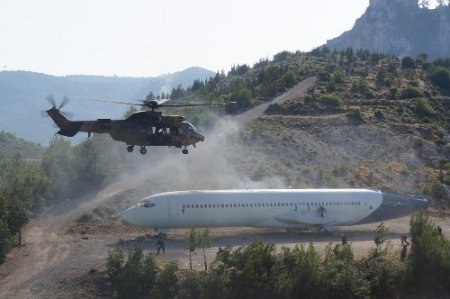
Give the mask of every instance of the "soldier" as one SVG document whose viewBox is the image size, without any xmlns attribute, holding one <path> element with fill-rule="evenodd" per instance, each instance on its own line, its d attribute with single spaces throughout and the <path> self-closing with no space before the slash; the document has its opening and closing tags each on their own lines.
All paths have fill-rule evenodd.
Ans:
<svg viewBox="0 0 450 299">
<path fill-rule="evenodd" d="M 159 255 L 161 248 L 163 252 L 164 255 L 165 253 L 165 248 L 164 241 L 161 233 L 160 235 L 159 233 L 156 244 L 158 246 L 157 251 L 157 255 Z"/>
<path fill-rule="evenodd" d="M 326 211 L 325 206 L 324 208 L 321 204 L 318 210 L 318 211 L 322 218 L 323 218 L 325 213 L 326 213 Z"/>
<path fill-rule="evenodd" d="M 437 231 L 440 236 L 442 236 L 442 229 L 438 224 L 437 229 Z"/>
<path fill-rule="evenodd" d="M 341 239 L 342 245 L 346 245 L 347 243 L 347 239 L 345 235 L 346 234 L 341 233 Z"/>
<path fill-rule="evenodd" d="M 407 241 L 407 236 L 406 234 L 402 234 L 401 237 L 401 242 L 402 246 L 408 246 L 410 244 L 408 240 Z"/>
</svg>

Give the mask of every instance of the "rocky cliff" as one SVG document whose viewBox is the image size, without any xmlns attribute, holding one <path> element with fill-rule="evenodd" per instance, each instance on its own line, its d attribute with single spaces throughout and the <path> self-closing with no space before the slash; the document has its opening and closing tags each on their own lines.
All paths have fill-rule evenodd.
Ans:
<svg viewBox="0 0 450 299">
<path fill-rule="evenodd" d="M 432 58 L 446 56 L 450 56 L 450 6 L 443 6 L 432 9 L 422 8 L 417 4 L 417 0 L 370 0 L 370 4 L 364 15 L 359 18 L 352 29 L 344 33 L 340 36 L 327 42 L 326 47 L 340 49 L 351 47 L 358 49 L 368 49 L 374 51 L 379 51 L 393 54 L 399 56 L 414 56 L 420 53 L 426 53 Z"/>
</svg>

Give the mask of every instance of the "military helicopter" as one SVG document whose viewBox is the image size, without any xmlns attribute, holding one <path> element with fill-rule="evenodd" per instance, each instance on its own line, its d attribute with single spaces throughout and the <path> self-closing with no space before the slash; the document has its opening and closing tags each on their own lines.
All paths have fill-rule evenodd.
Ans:
<svg viewBox="0 0 450 299">
<path fill-rule="evenodd" d="M 106 100 L 102 99 L 90 99 L 98 101 L 135 106 L 139 106 L 150 110 L 136 112 L 127 118 L 122 120 L 100 119 L 89 121 L 70 121 L 60 109 L 66 105 L 69 100 L 66 96 L 58 107 L 53 97 L 50 96 L 46 99 L 52 104 L 52 108 L 45 111 L 60 129 L 56 134 L 69 137 L 73 137 L 79 132 L 87 132 L 89 137 L 93 133 L 107 133 L 115 140 L 127 143 L 127 152 L 133 152 L 135 146 L 140 146 L 140 153 L 143 155 L 147 153 L 146 146 L 164 146 L 182 148 L 182 154 L 188 154 L 187 146 L 192 145 L 196 148 L 196 143 L 205 140 L 205 136 L 201 133 L 181 115 L 165 115 L 161 112 L 156 110 L 162 107 L 208 106 L 211 104 L 199 103 L 172 104 L 167 103 L 171 99 L 160 99 L 160 100 L 149 98 L 138 103 Z"/>
</svg>

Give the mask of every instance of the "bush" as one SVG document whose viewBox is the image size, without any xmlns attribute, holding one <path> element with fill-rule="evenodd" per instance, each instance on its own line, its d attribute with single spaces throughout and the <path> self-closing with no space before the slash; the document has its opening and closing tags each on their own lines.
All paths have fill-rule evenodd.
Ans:
<svg viewBox="0 0 450 299">
<path fill-rule="evenodd" d="M 281 254 L 279 255 L 276 267 L 276 272 L 278 279 L 280 294 L 283 298 L 295 298 L 299 297 L 316 298 L 321 298 L 324 294 L 322 287 L 322 283 L 324 274 L 320 255 L 316 251 L 312 243 L 310 243 L 306 250 L 303 245 L 297 246 L 292 250 L 288 248 L 283 248 Z"/>
<path fill-rule="evenodd" d="M 118 298 L 137 298 L 147 294 L 154 289 L 157 275 L 159 271 L 155 258 L 152 254 L 144 255 L 141 248 L 130 249 L 125 251 L 119 248 L 117 248 L 109 253 L 107 260 L 107 272 L 113 284 L 117 289 Z"/>
<path fill-rule="evenodd" d="M 352 92 L 358 93 L 363 96 L 368 97 L 372 97 L 372 93 L 367 82 L 367 81 L 362 78 L 361 78 L 358 80 L 353 82 L 352 87 Z"/>
<path fill-rule="evenodd" d="M 450 292 L 450 241 L 439 234 L 435 225 L 431 222 L 429 218 L 423 214 L 419 214 L 411 218 L 411 235 L 412 239 L 411 250 L 408 260 L 408 266 L 409 286 L 412 293 L 421 294 L 428 298 L 447 298 Z"/>
<path fill-rule="evenodd" d="M 341 99 L 336 95 L 332 94 L 327 94 L 319 97 L 318 100 L 321 103 L 329 107 L 337 108 L 341 107 L 342 103 Z"/>
<path fill-rule="evenodd" d="M 401 64 L 403 69 L 415 69 L 416 65 L 414 59 L 408 56 L 407 56 L 403 58 Z"/>
<path fill-rule="evenodd" d="M 420 99 L 416 101 L 415 108 L 416 115 L 422 118 L 427 116 L 431 116 L 435 113 L 430 103 L 425 99 Z"/>
<path fill-rule="evenodd" d="M 441 67 L 438 67 L 434 68 L 431 74 L 431 81 L 438 86 L 443 89 L 450 90 L 450 71 L 445 68 Z"/>
<path fill-rule="evenodd" d="M 438 179 L 434 179 L 432 182 L 431 187 L 431 196 L 436 199 L 439 199 L 443 197 L 443 195 L 441 183 Z"/>
<path fill-rule="evenodd" d="M 403 99 L 411 99 L 421 97 L 423 96 L 422 92 L 418 88 L 411 86 L 407 86 L 400 91 L 400 98 Z"/>
</svg>

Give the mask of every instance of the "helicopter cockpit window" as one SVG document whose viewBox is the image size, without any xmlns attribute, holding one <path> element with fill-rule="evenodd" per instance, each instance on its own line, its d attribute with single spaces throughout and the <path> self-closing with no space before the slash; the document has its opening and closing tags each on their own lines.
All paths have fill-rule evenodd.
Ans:
<svg viewBox="0 0 450 299">
<path fill-rule="evenodd" d="M 155 207 L 155 203 L 154 202 L 146 201 L 142 201 L 144 202 L 140 202 L 139 205 L 140 206 L 147 208 L 150 208 Z"/>
</svg>

